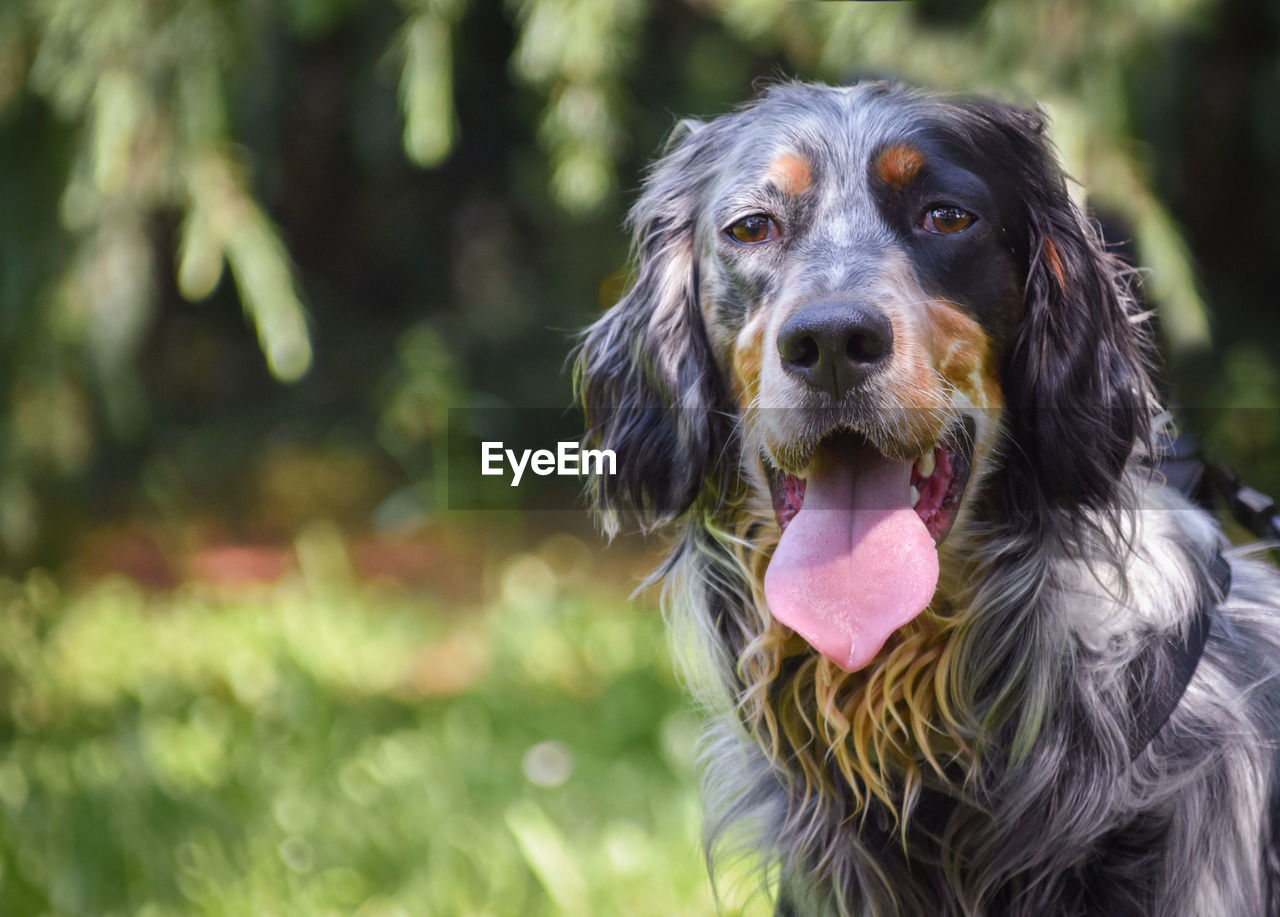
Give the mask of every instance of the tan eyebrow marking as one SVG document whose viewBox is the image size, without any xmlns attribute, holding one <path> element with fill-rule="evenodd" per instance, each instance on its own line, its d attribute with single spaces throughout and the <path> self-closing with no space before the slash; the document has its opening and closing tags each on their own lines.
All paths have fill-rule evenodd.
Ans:
<svg viewBox="0 0 1280 917">
<path fill-rule="evenodd" d="M 794 196 L 802 193 L 812 186 L 812 171 L 809 164 L 801 157 L 793 153 L 787 153 L 778 157 L 771 163 L 767 175 L 778 187 L 785 194 Z"/>
<path fill-rule="evenodd" d="M 887 148 L 877 156 L 875 165 L 876 171 L 880 178 L 896 190 L 906 185 L 917 174 L 924 164 L 924 157 L 918 150 L 906 145 L 898 144 Z"/>
</svg>

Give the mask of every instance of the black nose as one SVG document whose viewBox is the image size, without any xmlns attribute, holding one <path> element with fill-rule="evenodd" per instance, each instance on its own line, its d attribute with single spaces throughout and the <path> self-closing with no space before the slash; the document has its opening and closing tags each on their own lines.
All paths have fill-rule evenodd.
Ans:
<svg viewBox="0 0 1280 917">
<path fill-rule="evenodd" d="M 785 321 L 778 334 L 777 345 L 784 369 L 802 378 L 812 387 L 838 398 L 865 379 L 890 357 L 892 352 L 893 334 L 891 323 L 885 314 L 872 307 L 847 303 L 822 302 L 809 305 L 798 310 Z"/>
</svg>

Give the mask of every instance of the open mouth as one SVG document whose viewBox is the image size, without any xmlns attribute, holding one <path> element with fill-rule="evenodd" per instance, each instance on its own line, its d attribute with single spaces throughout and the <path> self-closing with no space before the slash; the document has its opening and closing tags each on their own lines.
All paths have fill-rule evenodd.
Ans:
<svg viewBox="0 0 1280 917">
<path fill-rule="evenodd" d="M 925 525 L 935 544 L 940 544 L 952 528 L 972 470 L 973 423 L 966 418 L 950 430 L 936 445 L 912 462 L 906 500 Z M 806 478 L 781 471 L 766 463 L 766 473 L 770 485 L 775 516 L 780 529 L 785 532 L 791 521 L 803 507 L 806 488 Z M 839 443 L 828 440 L 819 446 L 819 451 L 825 447 L 874 448 L 867 442 Z M 852 435 L 839 434 L 836 438 L 843 441 Z"/>
<path fill-rule="evenodd" d="M 843 670 L 853 671 L 869 664 L 893 633 L 919 615 L 932 602 L 939 575 L 938 547 L 955 522 L 972 468 L 973 425 L 963 420 L 932 448 L 912 460 L 888 457 L 861 435 L 842 431 L 823 439 L 808 458 L 802 475 L 769 472 L 775 515 L 782 533 L 765 574 L 764 590 L 771 614 Z"/>
</svg>

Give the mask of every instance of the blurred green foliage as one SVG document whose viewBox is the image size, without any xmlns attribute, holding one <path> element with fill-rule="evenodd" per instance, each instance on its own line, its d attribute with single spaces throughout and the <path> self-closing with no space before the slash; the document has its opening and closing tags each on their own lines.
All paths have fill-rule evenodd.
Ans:
<svg viewBox="0 0 1280 917">
<path fill-rule="evenodd" d="M 696 718 L 686 710 L 663 650 L 661 619 L 583 581 L 582 544 L 560 538 L 508 558 L 495 573 L 492 597 L 472 608 L 446 608 L 387 586 L 354 587 L 324 543 L 299 544 L 303 573 L 274 587 L 229 591 L 193 585 L 160 597 L 117 579 L 71 594 L 40 573 L 0 585 L 0 914 L 353 914 L 526 915 L 551 914 L 704 915 L 714 910 L 698 845 L 699 815 L 690 781 Z"/>
<path fill-rule="evenodd" d="M 1239 402 L 1231 347 L 1247 338 L 1264 361 L 1275 361 L 1280 320 L 1256 307 L 1271 295 L 1264 264 L 1280 240 L 1273 214 L 1280 205 L 1280 3 L 1275 0 L 1082 0 L 795 4 L 761 0 L 661 3 L 650 0 L 293 0 L 269 4 L 220 0 L 14 0 L 0 9 L 0 555 L 11 570 L 66 554 L 86 516 L 159 515 L 171 521 L 250 503 L 255 464 L 280 445 L 363 454 L 378 481 L 368 524 L 414 524 L 443 507 L 442 420 L 451 406 L 559 406 L 569 399 L 561 368 L 571 334 L 625 285 L 626 242 L 616 228 L 647 163 L 678 114 L 713 115 L 750 96 L 755 79 L 776 74 L 836 81 L 890 75 L 946 89 L 987 92 L 1048 109 L 1064 158 L 1112 235 L 1141 266 L 1183 400 Z M 1280 486 L 1280 469 L 1259 466 L 1262 486 Z"/>
</svg>

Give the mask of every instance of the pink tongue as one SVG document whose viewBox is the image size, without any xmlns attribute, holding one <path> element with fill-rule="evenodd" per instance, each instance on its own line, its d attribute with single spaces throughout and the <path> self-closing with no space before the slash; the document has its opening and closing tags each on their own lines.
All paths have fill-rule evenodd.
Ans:
<svg viewBox="0 0 1280 917">
<path fill-rule="evenodd" d="M 936 547 L 925 525 L 907 501 L 912 463 L 888 459 L 869 446 L 841 441 L 824 446 L 814 458 L 804 492 L 804 504 L 786 528 L 765 574 L 765 595 L 773 615 L 846 672 L 866 666 L 893 632 L 921 613 L 933 597 L 939 573 Z"/>
</svg>

